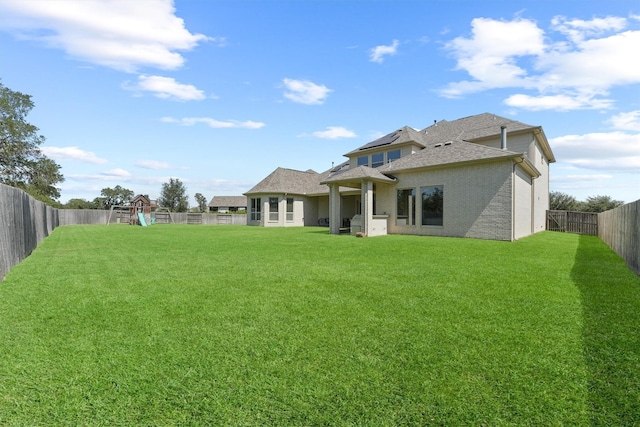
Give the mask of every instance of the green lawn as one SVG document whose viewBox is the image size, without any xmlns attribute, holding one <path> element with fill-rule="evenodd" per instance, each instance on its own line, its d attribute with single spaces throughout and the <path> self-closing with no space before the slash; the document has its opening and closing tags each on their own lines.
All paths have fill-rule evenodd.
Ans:
<svg viewBox="0 0 640 427">
<path fill-rule="evenodd" d="M 59 228 L 0 283 L 0 425 L 214 425 L 237 426 L 276 425 L 313 426 L 484 425 L 491 426 L 640 425 L 640 279 L 599 238 L 547 232 L 514 242 L 395 235 L 371 238 L 329 235 L 323 228 L 266 229 L 253 227 L 164 225 L 138 227 L 122 226 L 72 226 Z"/>
</svg>

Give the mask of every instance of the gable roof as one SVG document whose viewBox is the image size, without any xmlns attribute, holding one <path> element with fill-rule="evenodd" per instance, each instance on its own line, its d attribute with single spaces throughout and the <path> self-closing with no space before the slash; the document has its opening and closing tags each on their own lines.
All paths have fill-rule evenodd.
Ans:
<svg viewBox="0 0 640 427">
<path fill-rule="evenodd" d="M 501 158 L 508 159 L 522 156 L 522 154 L 468 142 L 464 141 L 450 141 L 443 143 L 431 144 L 420 151 L 409 156 L 402 157 L 377 169 L 384 173 L 422 168 L 490 160 L 495 160 Z"/>
<path fill-rule="evenodd" d="M 347 157 L 371 150 L 390 147 L 414 142 L 417 146 L 424 146 L 425 144 L 423 134 L 419 131 L 407 126 L 401 128 L 384 136 L 357 148 L 346 154 Z"/>
<path fill-rule="evenodd" d="M 425 140 L 428 144 L 452 140 L 473 140 L 493 136 L 500 135 L 501 130 L 501 126 L 506 126 L 507 132 L 514 132 L 526 130 L 532 130 L 539 127 L 529 125 L 513 120 L 492 114 L 488 113 L 483 113 L 458 119 L 451 121 L 444 120 L 437 122 L 421 131 L 424 136 Z"/>
<path fill-rule="evenodd" d="M 208 205 L 210 207 L 247 207 L 247 196 L 214 196 Z"/>
<path fill-rule="evenodd" d="M 555 158 L 545 135 L 540 126 L 534 126 L 489 113 L 484 113 L 476 115 L 462 118 L 450 122 L 445 120 L 437 122 L 421 131 L 425 145 L 429 145 L 447 141 L 455 140 L 476 141 L 486 138 L 500 135 L 501 131 L 501 126 L 505 126 L 507 133 L 533 132 L 536 136 L 549 162 L 555 162 Z"/>
</svg>

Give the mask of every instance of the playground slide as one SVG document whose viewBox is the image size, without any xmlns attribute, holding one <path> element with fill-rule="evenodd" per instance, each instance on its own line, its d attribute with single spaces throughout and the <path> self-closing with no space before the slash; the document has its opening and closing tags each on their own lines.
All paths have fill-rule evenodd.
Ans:
<svg viewBox="0 0 640 427">
<path fill-rule="evenodd" d="M 139 212 L 138 215 L 139 224 L 142 226 L 147 226 L 147 224 L 143 213 Z"/>
</svg>

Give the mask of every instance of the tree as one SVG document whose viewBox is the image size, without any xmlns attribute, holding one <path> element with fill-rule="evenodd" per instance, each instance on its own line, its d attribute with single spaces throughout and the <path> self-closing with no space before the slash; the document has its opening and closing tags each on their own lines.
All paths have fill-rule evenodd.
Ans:
<svg viewBox="0 0 640 427">
<path fill-rule="evenodd" d="M 96 205 L 95 198 L 93 203 L 84 199 L 78 198 L 73 198 L 69 200 L 64 204 L 63 209 L 97 209 L 103 205 L 100 204 Z"/>
<path fill-rule="evenodd" d="M 186 188 L 182 182 L 178 179 L 170 178 L 169 182 L 163 184 L 158 202 L 159 206 L 165 207 L 174 212 L 186 212 L 188 208 L 188 197 Z"/>
<path fill-rule="evenodd" d="M 39 129 L 26 121 L 26 117 L 34 106 L 31 96 L 14 91 L 6 87 L 0 81 L 0 182 L 23 189 L 38 199 L 46 201 L 54 201 L 61 196 L 56 184 L 64 181 L 63 175 L 59 172 L 60 166 L 42 154 L 39 147 L 45 140 L 44 136 L 38 134 Z"/>
<path fill-rule="evenodd" d="M 200 212 L 205 212 L 207 209 L 207 199 L 200 193 L 196 193 L 195 195 L 195 199 L 198 205 L 198 208 Z"/>
<path fill-rule="evenodd" d="M 101 194 L 102 198 L 96 198 L 94 201 L 102 204 L 102 208 L 106 209 L 110 209 L 113 205 L 122 205 L 129 204 L 133 198 L 134 194 L 132 190 L 127 189 L 118 185 L 113 188 L 105 188 L 101 190 Z"/>
<path fill-rule="evenodd" d="M 550 199 L 550 210 L 558 210 L 575 211 L 580 210 L 580 202 L 574 197 L 565 193 L 555 191 L 550 193 L 549 197 Z"/>
<path fill-rule="evenodd" d="M 596 196 L 591 196 L 587 198 L 586 202 L 584 202 L 583 211 L 588 212 L 596 212 L 598 213 L 613 209 L 623 204 L 623 201 L 614 200 L 609 196 L 602 196 L 598 195 Z"/>
</svg>

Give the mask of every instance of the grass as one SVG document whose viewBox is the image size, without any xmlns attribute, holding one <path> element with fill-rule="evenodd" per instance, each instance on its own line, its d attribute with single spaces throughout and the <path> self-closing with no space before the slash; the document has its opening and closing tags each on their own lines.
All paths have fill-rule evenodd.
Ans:
<svg viewBox="0 0 640 427">
<path fill-rule="evenodd" d="M 513 243 L 397 235 L 363 239 L 330 235 L 321 228 L 272 229 L 226 226 L 70 226 L 56 229 L 26 260 L 14 268 L 0 284 L 0 425 L 315 425 L 389 426 L 406 425 L 639 425 L 640 416 L 640 279 L 598 238 L 546 232 Z"/>
</svg>

